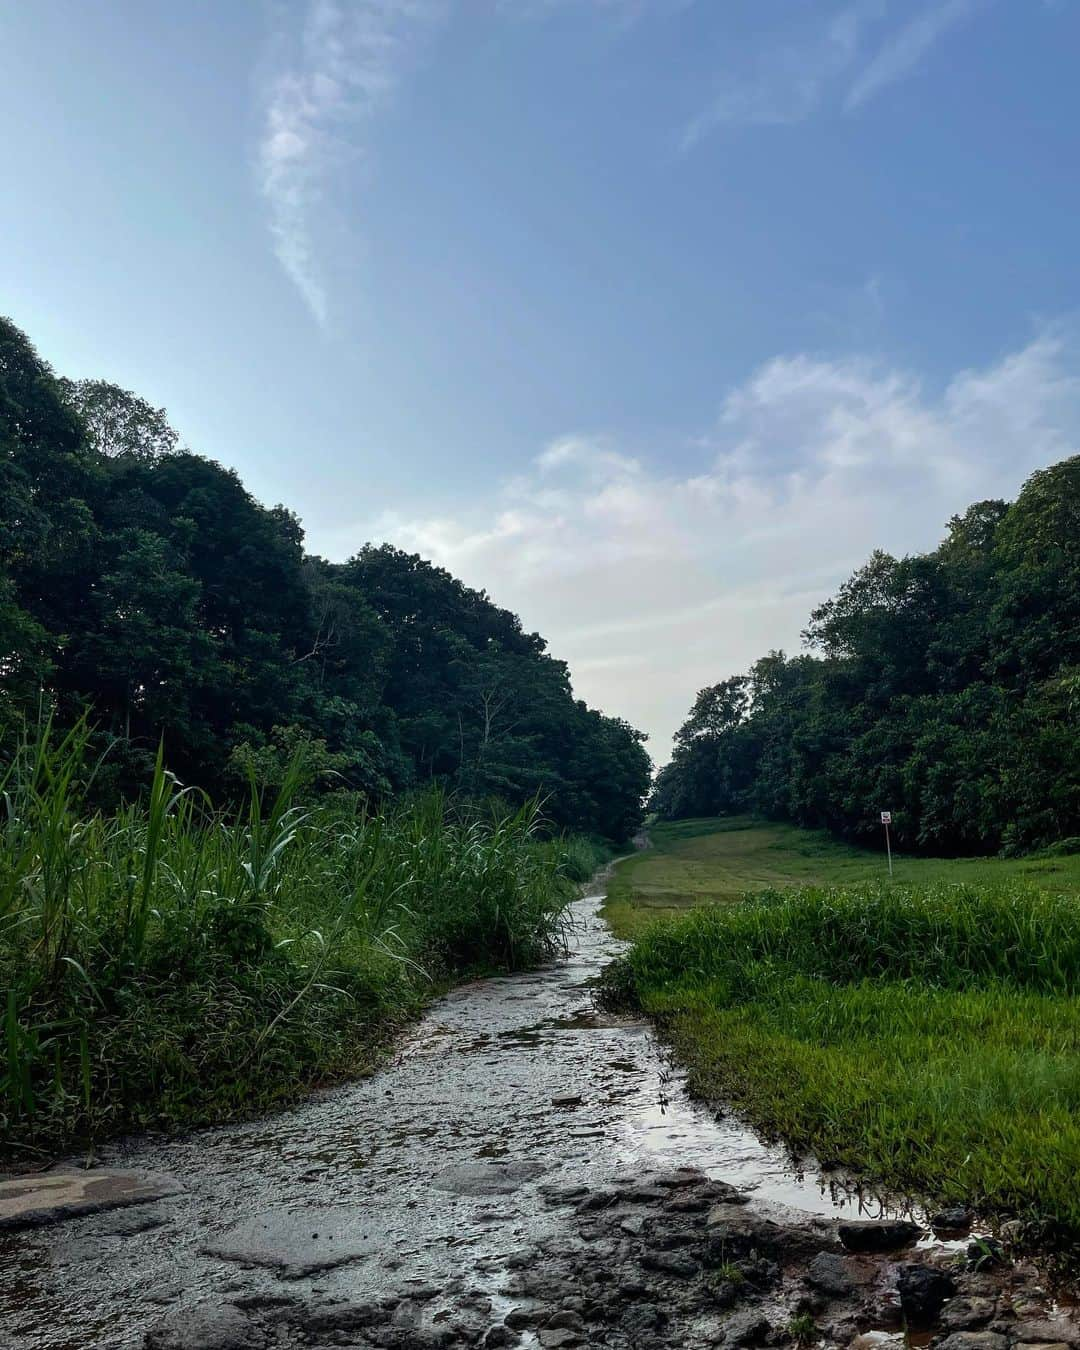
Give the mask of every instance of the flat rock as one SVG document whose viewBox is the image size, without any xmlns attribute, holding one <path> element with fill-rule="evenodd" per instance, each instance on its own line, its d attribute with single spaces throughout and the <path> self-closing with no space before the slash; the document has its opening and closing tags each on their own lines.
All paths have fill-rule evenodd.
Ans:
<svg viewBox="0 0 1080 1350">
<path fill-rule="evenodd" d="M 1026 1345 L 1041 1343 L 1063 1343 L 1074 1347 L 1080 1344 L 1080 1330 L 1070 1322 L 1054 1319 L 1037 1319 L 1018 1322 L 1012 1329 L 1011 1335 L 1014 1341 Z"/>
<path fill-rule="evenodd" d="M 377 1243 L 360 1235 L 337 1231 L 327 1225 L 327 1215 L 312 1218 L 311 1212 L 268 1211 L 261 1216 L 238 1226 L 201 1246 L 203 1254 L 249 1267 L 260 1267 L 276 1271 L 281 1279 L 298 1279 L 358 1262 L 377 1254 Z"/>
<path fill-rule="evenodd" d="M 512 1193 L 542 1174 L 547 1169 L 543 1164 L 528 1162 L 509 1162 L 505 1163 L 473 1163 L 456 1165 L 445 1169 L 433 1179 L 432 1185 L 438 1189 L 469 1196 L 486 1196 Z"/>
<path fill-rule="evenodd" d="M 1008 1341 L 1004 1335 L 988 1331 L 966 1331 L 953 1333 L 940 1340 L 935 1342 L 935 1350 L 1007 1350 Z"/>
<path fill-rule="evenodd" d="M 919 1225 L 907 1220 L 850 1220 L 840 1222 L 837 1229 L 840 1241 L 847 1250 L 860 1253 L 876 1253 L 896 1250 L 910 1245 L 924 1234 Z"/>
<path fill-rule="evenodd" d="M 179 1194 L 184 1188 L 174 1179 L 164 1175 L 130 1170 L 59 1169 L 51 1171 L 0 1179 L 0 1231 L 45 1225 L 87 1214 L 157 1201 Z"/>
<path fill-rule="evenodd" d="M 260 1350 L 266 1344 L 264 1335 L 258 1331 L 240 1310 L 229 1305 L 218 1307 L 201 1307 L 179 1310 L 166 1321 L 148 1331 L 143 1342 L 147 1350 Z"/>
<path fill-rule="evenodd" d="M 782 1263 L 797 1260 L 810 1260 L 820 1252 L 838 1249 L 835 1232 L 831 1223 L 811 1216 L 801 1221 L 778 1220 L 735 1204 L 728 1203 L 714 1206 L 707 1218 L 706 1227 L 710 1252 L 718 1262 L 745 1257 L 755 1250 Z"/>
</svg>

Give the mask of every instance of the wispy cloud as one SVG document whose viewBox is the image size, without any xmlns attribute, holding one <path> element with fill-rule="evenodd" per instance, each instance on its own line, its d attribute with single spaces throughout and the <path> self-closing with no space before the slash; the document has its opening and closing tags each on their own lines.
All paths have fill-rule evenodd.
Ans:
<svg viewBox="0 0 1080 1350">
<path fill-rule="evenodd" d="M 832 82 L 850 68 L 858 53 L 863 29 L 884 12 L 884 0 L 859 0 L 836 11 L 824 25 L 765 48 L 756 59 L 756 68 L 749 74 L 725 74 L 710 102 L 684 127 L 679 144 L 684 152 L 693 149 L 706 135 L 724 125 L 787 125 L 801 122 L 815 110 Z"/>
<path fill-rule="evenodd" d="M 952 29 L 971 16 L 977 7 L 976 0 L 945 0 L 928 8 L 889 37 L 854 82 L 844 102 L 845 111 L 857 109 L 890 85 L 904 79 L 913 72 L 932 47 Z"/>
<path fill-rule="evenodd" d="M 828 360 L 800 354 L 772 359 L 721 398 L 716 423 L 695 443 L 697 463 L 675 473 L 667 466 L 696 456 L 685 441 L 670 455 L 629 455 L 612 437 L 566 435 L 543 450 L 526 473 L 478 500 L 467 510 L 390 513 L 338 537 L 315 541 L 328 554 L 347 552 L 362 538 L 385 538 L 436 560 L 476 586 L 493 586 L 495 597 L 549 637 L 556 654 L 570 661 L 579 695 L 628 717 L 653 734 L 653 752 L 661 761 L 697 687 L 742 669 L 770 647 L 795 647 L 809 611 L 877 546 L 900 552 L 933 547 L 950 515 L 983 496 L 1012 496 L 1029 472 L 1080 448 L 1080 345 L 1069 329 L 1048 327 L 1025 346 L 985 368 L 958 371 L 938 393 L 928 390 L 917 375 L 856 357 Z"/>
<path fill-rule="evenodd" d="M 276 255 L 319 324 L 328 319 L 328 285 L 317 250 L 315 214 L 332 190 L 334 169 L 365 154 L 364 132 L 373 117 L 389 103 L 414 59 L 418 45 L 445 9 L 443 0 L 307 0 L 306 5 L 280 8 L 262 95 L 262 126 L 257 155 L 258 184 L 269 210 L 269 222 Z"/>
<path fill-rule="evenodd" d="M 855 112 L 889 86 L 913 74 L 936 43 L 982 7 L 988 0 L 933 0 L 915 17 L 886 29 L 875 51 L 871 38 L 889 18 L 886 0 L 857 0 L 837 8 L 824 23 L 802 24 L 800 31 L 778 41 L 771 37 L 757 56 L 752 72 L 726 72 L 709 102 L 683 129 L 679 143 L 684 152 L 694 148 L 707 134 L 723 126 L 790 125 L 804 121 L 823 105 L 841 100 L 844 112 Z"/>
</svg>

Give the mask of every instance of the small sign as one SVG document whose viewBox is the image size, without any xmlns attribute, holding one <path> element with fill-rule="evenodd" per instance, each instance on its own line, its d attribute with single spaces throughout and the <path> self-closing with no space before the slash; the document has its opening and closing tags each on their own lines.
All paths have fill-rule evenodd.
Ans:
<svg viewBox="0 0 1080 1350">
<path fill-rule="evenodd" d="M 888 825 L 892 823 L 892 816 L 890 811 L 881 811 L 881 823 L 884 825 Z"/>
</svg>

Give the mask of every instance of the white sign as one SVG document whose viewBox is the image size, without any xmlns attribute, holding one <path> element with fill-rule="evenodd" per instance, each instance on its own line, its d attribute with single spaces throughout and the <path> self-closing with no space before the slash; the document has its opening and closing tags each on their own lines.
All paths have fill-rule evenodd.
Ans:
<svg viewBox="0 0 1080 1350">
<path fill-rule="evenodd" d="M 884 825 L 888 825 L 892 823 L 891 811 L 881 811 L 881 823 Z"/>
</svg>

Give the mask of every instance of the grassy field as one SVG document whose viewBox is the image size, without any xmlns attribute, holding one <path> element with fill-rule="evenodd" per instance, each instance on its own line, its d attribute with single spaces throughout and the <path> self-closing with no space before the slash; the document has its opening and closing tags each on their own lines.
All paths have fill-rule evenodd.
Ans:
<svg viewBox="0 0 1080 1350">
<path fill-rule="evenodd" d="M 733 1105 L 763 1132 L 881 1184 L 1036 1222 L 1043 1240 L 1080 1242 L 1080 942 L 1080 856 L 1017 860 L 896 860 L 897 885 L 881 883 L 882 859 L 803 831 L 748 822 L 699 822 L 654 827 L 655 850 L 622 864 L 610 909 L 621 931 L 636 936 L 629 954 L 605 975 L 611 1001 L 641 1007 L 660 1021 L 701 1096 Z"/>
<path fill-rule="evenodd" d="M 744 817 L 657 823 L 649 829 L 650 848 L 620 864 L 609 887 L 605 913 L 615 931 L 626 938 L 643 930 L 655 917 L 670 917 L 698 905 L 735 901 L 747 893 L 774 888 L 847 885 L 888 879 L 884 847 L 878 852 L 839 843 L 825 833 L 783 824 L 757 822 Z M 938 882 L 983 885 L 1009 879 L 1080 892 L 1080 854 L 1049 858 L 998 859 L 994 858 L 935 859 L 894 854 L 894 879 L 897 884 L 923 886 Z"/>
</svg>

